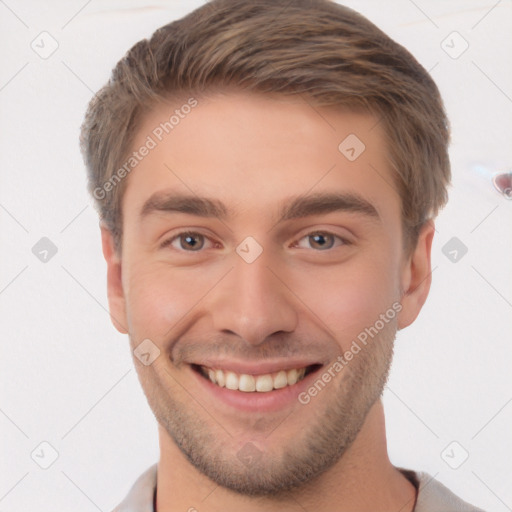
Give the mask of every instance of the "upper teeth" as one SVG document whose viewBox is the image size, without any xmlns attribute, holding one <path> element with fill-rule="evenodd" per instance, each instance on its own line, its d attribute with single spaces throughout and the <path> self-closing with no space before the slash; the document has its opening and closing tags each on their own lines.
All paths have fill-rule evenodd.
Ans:
<svg viewBox="0 0 512 512">
<path fill-rule="evenodd" d="M 238 374 L 231 371 L 216 370 L 201 366 L 202 371 L 211 381 L 219 386 L 233 390 L 237 390 L 245 392 L 267 392 L 295 384 L 304 377 L 306 368 L 285 370 L 274 373 L 255 376 L 246 374 Z"/>
</svg>

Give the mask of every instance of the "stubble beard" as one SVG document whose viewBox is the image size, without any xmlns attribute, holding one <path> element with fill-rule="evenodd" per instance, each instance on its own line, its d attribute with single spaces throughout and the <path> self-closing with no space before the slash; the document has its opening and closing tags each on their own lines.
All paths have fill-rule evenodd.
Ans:
<svg viewBox="0 0 512 512">
<path fill-rule="evenodd" d="M 154 373 L 139 376 L 147 400 L 157 420 L 191 464 L 200 472 L 218 485 L 245 496 L 285 499 L 294 491 L 308 483 L 308 485 L 340 461 L 357 436 L 370 409 L 381 396 L 388 377 L 393 355 L 393 345 L 396 333 L 396 322 L 389 322 L 325 387 L 321 392 L 306 405 L 298 403 L 291 413 L 275 430 L 281 433 L 289 422 L 300 423 L 304 408 L 315 407 L 314 420 L 301 428 L 295 437 L 286 436 L 287 444 L 280 443 L 279 452 L 271 453 L 260 446 L 252 449 L 256 455 L 247 463 L 237 455 L 236 440 L 222 428 L 220 419 L 216 421 L 186 393 L 182 393 L 183 400 L 176 399 L 169 391 L 169 373 L 165 368 L 159 377 Z M 320 408 L 319 401 L 321 394 L 324 405 Z M 317 379 L 321 378 L 324 367 L 317 375 Z M 275 433 L 270 432 L 269 438 Z"/>
</svg>

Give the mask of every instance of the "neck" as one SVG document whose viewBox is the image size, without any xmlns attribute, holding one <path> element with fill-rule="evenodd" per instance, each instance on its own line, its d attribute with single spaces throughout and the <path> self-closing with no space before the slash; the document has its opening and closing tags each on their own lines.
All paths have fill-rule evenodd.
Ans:
<svg viewBox="0 0 512 512">
<path fill-rule="evenodd" d="M 232 512 L 243 510 L 247 512 L 272 512 L 313 510 L 320 512 L 332 511 L 345 512 L 356 510 L 360 512 L 387 511 L 413 512 L 417 491 L 410 481 L 389 462 L 385 432 L 385 424 L 382 403 L 378 400 L 369 412 L 361 430 L 351 446 L 337 464 L 314 480 L 295 491 L 290 499 L 255 498 L 240 495 L 219 486 L 195 469 L 185 457 L 164 429 L 159 424 L 160 458 L 157 475 L 157 512 L 172 512 L 177 510 L 206 512 L 217 510 Z"/>
</svg>

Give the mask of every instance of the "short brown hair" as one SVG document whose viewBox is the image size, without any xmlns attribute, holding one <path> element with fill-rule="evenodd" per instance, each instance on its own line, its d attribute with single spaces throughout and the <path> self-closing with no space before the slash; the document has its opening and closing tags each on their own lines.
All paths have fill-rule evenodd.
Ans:
<svg viewBox="0 0 512 512">
<path fill-rule="evenodd" d="M 355 11 L 329 0 L 213 0 L 182 18 L 162 27 L 150 37 L 135 44 L 115 67 L 109 81 L 90 102 L 81 131 L 81 147 L 88 173 L 88 189 L 93 196 L 101 219 L 113 234 L 116 250 L 121 253 L 122 227 L 121 201 L 127 180 L 122 180 L 98 198 L 98 190 L 109 181 L 128 154 L 142 117 L 160 100 L 176 95 L 200 95 L 212 90 L 233 87 L 263 94 L 303 95 L 312 105 L 348 107 L 372 112 L 383 124 L 395 186 L 401 198 L 404 248 L 408 251 L 416 245 L 419 230 L 426 220 L 434 217 L 447 201 L 447 187 L 451 178 L 448 153 L 449 127 L 438 88 L 427 72 L 408 51 Z"/>
</svg>

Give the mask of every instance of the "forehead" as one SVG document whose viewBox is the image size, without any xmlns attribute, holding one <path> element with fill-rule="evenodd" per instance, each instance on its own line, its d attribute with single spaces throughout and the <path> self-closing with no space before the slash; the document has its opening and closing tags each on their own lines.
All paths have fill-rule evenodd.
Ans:
<svg viewBox="0 0 512 512">
<path fill-rule="evenodd" d="M 132 145 L 132 151 L 139 152 L 145 146 L 149 148 L 129 176 L 123 202 L 125 217 L 140 215 L 151 195 L 164 191 L 219 199 L 229 206 L 230 215 L 244 216 L 276 215 L 278 206 L 282 212 L 283 199 L 313 193 L 351 193 L 365 199 L 384 217 L 398 214 L 400 203 L 389 167 L 384 137 L 377 119 L 372 115 L 337 108 L 316 106 L 300 97 L 258 95 L 239 92 L 226 94 L 214 94 L 207 97 L 186 97 L 156 106 L 143 120 Z"/>
</svg>

